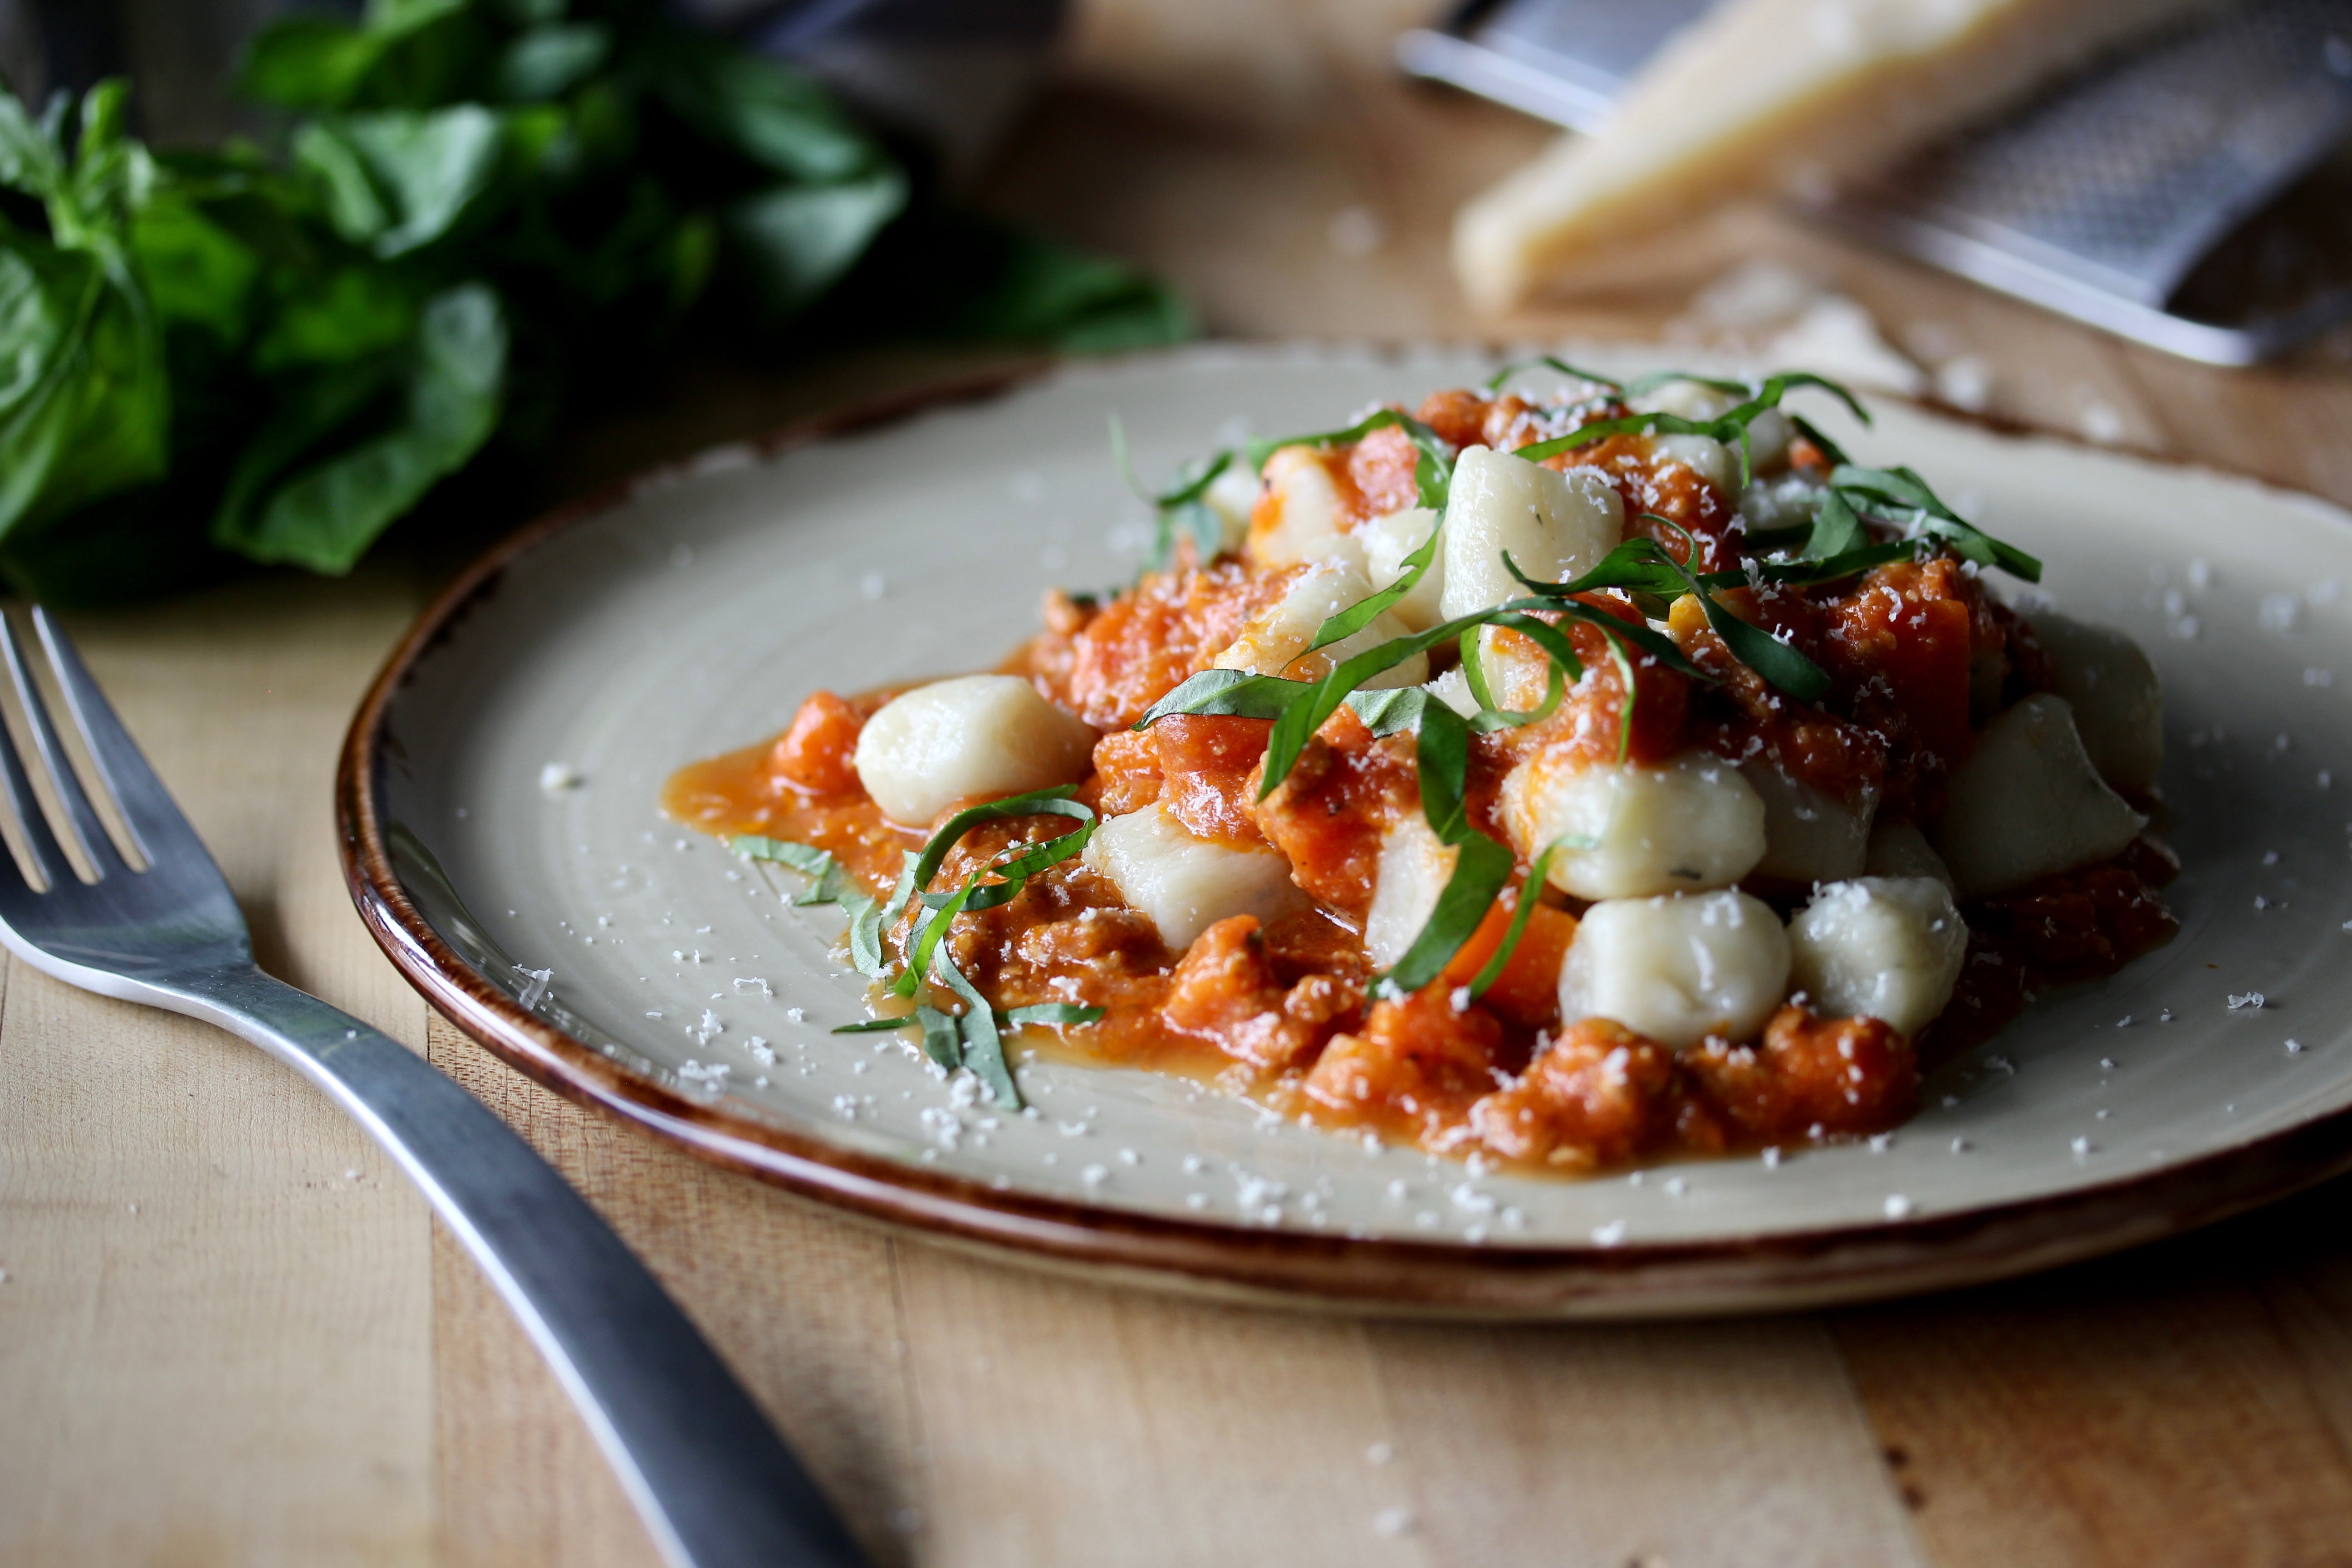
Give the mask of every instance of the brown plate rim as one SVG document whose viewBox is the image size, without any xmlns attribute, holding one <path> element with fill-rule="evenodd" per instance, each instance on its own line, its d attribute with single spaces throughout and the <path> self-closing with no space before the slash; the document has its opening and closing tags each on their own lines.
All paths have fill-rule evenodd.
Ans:
<svg viewBox="0 0 2352 1568">
<path fill-rule="evenodd" d="M 341 751 L 334 791 L 339 854 L 349 889 L 366 927 L 404 978 L 461 1030 L 539 1084 L 705 1159 L 873 1223 L 1011 1258 L 1119 1280 L 1282 1305 L 1527 1318 L 1660 1316 L 1818 1306 L 1995 1280 L 2173 1236 L 2306 1188 L 2352 1167 L 2352 1107 L 2326 1113 L 2247 1142 L 2152 1171 L 2060 1193 L 1896 1220 L 1707 1241 L 1532 1246 L 1352 1237 L 1143 1213 L 1019 1193 L 837 1146 L 782 1125 L 724 1113 L 644 1078 L 527 1011 L 469 966 L 423 918 L 394 871 L 376 790 L 391 704 L 414 668 L 527 552 L 656 483 L 691 474 L 691 458 L 604 487 L 533 520 L 487 551 L 436 597 L 394 649 L 358 707 Z M 1051 374 L 1058 363 L 1048 359 L 936 382 L 788 425 L 749 445 L 763 458 L 960 403 L 988 401 Z M 1943 405 L 1904 400 L 2003 436 L 2028 435 L 2104 451 L 2064 433 L 1981 417 Z M 2135 459 L 2201 468 L 2178 458 L 2134 451 Z M 1118 363 L 1175 356 L 1135 353 Z"/>
</svg>

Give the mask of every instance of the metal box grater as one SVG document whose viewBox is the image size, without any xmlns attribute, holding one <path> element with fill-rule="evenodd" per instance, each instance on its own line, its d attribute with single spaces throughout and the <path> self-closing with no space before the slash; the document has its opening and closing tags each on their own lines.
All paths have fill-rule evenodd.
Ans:
<svg viewBox="0 0 2352 1568">
<path fill-rule="evenodd" d="M 2352 132 L 2352 0 L 2253 0 L 2169 28 L 2124 53 L 2095 63 L 1997 121 L 1957 134 L 1898 167 L 1816 204 L 1828 221 L 2011 295 L 2158 348 L 2209 363 L 2240 365 L 2273 356 L 2352 314 L 2352 179 L 2323 165 Z M 1639 67 L 1676 31 L 1704 15 L 1714 0 L 1474 0 L 1441 28 L 1408 33 L 1398 41 L 1398 61 L 1409 73 L 1451 83 L 1571 129 L 1595 130 Z"/>
</svg>

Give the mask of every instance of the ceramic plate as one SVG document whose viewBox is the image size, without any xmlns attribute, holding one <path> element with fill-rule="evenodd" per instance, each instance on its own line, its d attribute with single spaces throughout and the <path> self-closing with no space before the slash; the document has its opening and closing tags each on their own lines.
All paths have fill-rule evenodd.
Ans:
<svg viewBox="0 0 2352 1568">
<path fill-rule="evenodd" d="M 1925 1112 L 1888 1140 L 1582 1181 L 1508 1178 L 1263 1117 L 1250 1106 L 1172 1078 L 1033 1060 L 1022 1072 L 1035 1113 L 1006 1116 L 953 1093 L 898 1036 L 830 1036 L 865 1013 L 863 983 L 836 954 L 838 911 L 789 908 L 775 879 L 659 816 L 656 795 L 674 766 L 777 731 L 806 694 L 988 667 L 1034 628 L 1041 590 L 1131 578 L 1148 534 L 1107 453 L 1105 412 L 1122 416 L 1142 473 L 1157 475 L 1236 433 L 1332 427 L 1366 405 L 1484 378 L 1486 353 L 1213 349 L 1093 365 L 699 459 L 537 526 L 480 563 L 431 610 L 398 652 L 354 721 L 339 791 L 350 875 L 362 910 L 402 970 L 470 1033 L 540 1079 L 706 1156 L 857 1214 L 1026 1258 L 1161 1285 L 1401 1310 L 1630 1316 L 1827 1302 L 1989 1279 L 2175 1233 L 2352 1164 L 2352 879 L 2345 875 L 2352 804 L 2352 517 L 2235 478 L 1988 430 L 1883 400 L 1874 430 L 1806 405 L 1861 461 L 1908 461 L 1964 513 L 2045 559 L 2048 599 L 2139 637 L 2164 676 L 2179 939 L 2106 982 L 2057 994 L 1930 1085 Z"/>
</svg>

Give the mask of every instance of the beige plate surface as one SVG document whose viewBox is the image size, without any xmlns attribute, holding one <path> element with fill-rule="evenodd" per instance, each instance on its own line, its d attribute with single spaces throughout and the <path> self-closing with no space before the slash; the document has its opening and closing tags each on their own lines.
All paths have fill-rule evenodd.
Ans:
<svg viewBox="0 0 2352 1568">
<path fill-rule="evenodd" d="M 1001 1115 L 956 1097 L 898 1036 L 830 1037 L 829 1026 L 865 1016 L 863 983 L 836 957 L 838 911 L 789 907 L 798 879 L 749 866 L 658 816 L 656 794 L 675 765 L 778 731 L 806 693 L 989 666 L 1031 630 L 1045 585 L 1105 586 L 1131 577 L 1148 531 L 1106 453 L 1105 412 L 1120 414 L 1147 476 L 1236 435 L 1334 427 L 1368 404 L 1483 378 L 1485 353 L 1210 349 L 1091 366 L 769 451 L 722 450 L 533 531 L 482 564 L 421 623 L 355 721 L 340 799 L 355 896 L 394 961 L 467 1029 L 542 1079 L 716 1159 L 866 1215 L 1047 1262 L 1167 1286 L 1392 1310 L 1629 1316 L 1800 1305 L 1972 1281 L 2106 1250 L 2201 1223 L 2352 1164 L 2352 880 L 2345 877 L 2352 773 L 2342 713 L 2352 690 L 2352 519 L 2324 504 L 2229 477 L 1981 429 L 1891 404 L 1866 432 L 1823 403 L 1801 405 L 1865 461 L 1910 462 L 1966 514 L 2049 563 L 2042 591 L 2067 611 L 2124 626 L 2152 650 L 2166 682 L 2179 940 L 2109 981 L 2055 996 L 1931 1087 L 1927 1110 L 1888 1141 L 1579 1182 L 1506 1178 L 1264 1119 L 1248 1106 L 1154 1074 L 1032 1062 L 1022 1070 L 1034 1115 Z M 542 788 L 550 763 L 578 773 L 576 788 Z"/>
</svg>

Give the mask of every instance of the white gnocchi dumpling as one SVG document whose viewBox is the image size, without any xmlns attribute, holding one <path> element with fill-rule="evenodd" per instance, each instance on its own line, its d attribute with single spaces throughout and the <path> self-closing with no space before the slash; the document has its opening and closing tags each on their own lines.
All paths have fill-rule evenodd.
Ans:
<svg viewBox="0 0 2352 1568">
<path fill-rule="evenodd" d="M 1083 853 L 1084 865 L 1113 883 L 1124 903 L 1150 918 L 1166 945 L 1181 952 L 1211 924 L 1237 915 L 1251 914 L 1265 921 L 1300 905 L 1305 898 L 1291 880 L 1287 860 L 1271 850 L 1244 848 L 1196 837 L 1156 803 L 1135 812 L 1107 819 L 1098 825 Z"/>
<path fill-rule="evenodd" d="M 1459 667 L 1448 670 L 1424 684 L 1423 689 L 1465 718 L 1475 717 L 1481 710 L 1481 706 L 1470 688 L 1465 672 Z"/>
<path fill-rule="evenodd" d="M 2149 790 L 2157 784 L 2163 755 L 2161 694 L 2154 667 L 2138 643 L 2119 631 L 2050 612 L 2034 616 L 2032 628 L 2051 661 L 2055 690 L 2073 706 L 2075 726 L 2088 756 L 2102 778 L 2116 789 Z"/>
<path fill-rule="evenodd" d="M 927 826 L 950 803 L 967 796 L 1000 796 L 1080 780 L 1087 775 L 1097 735 L 1090 727 L 1042 697 L 1027 681 L 1009 675 L 974 675 L 943 680 L 909 690 L 883 706 L 863 726 L 852 762 L 866 791 L 893 821 Z"/>
<path fill-rule="evenodd" d="M 1286 567 L 1320 558 L 1331 552 L 1334 542 L 1347 539 L 1341 498 L 1331 473 L 1318 454 L 1307 447 L 1285 447 L 1269 455 L 1262 470 L 1263 492 L 1255 500 L 1248 532 L 1248 553 L 1261 564 Z"/>
<path fill-rule="evenodd" d="M 1319 678 L 1339 663 L 1386 641 L 1412 634 L 1391 610 L 1384 610 L 1360 630 L 1310 654 L 1307 649 L 1325 621 L 1371 596 L 1374 589 L 1360 568 L 1345 560 L 1330 559 L 1312 563 L 1290 584 L 1278 602 L 1245 625 L 1241 637 L 1215 658 L 1214 666 L 1302 679 Z M 1417 653 L 1362 683 L 1364 689 L 1383 689 L 1421 684 L 1428 679 L 1427 656 Z"/>
<path fill-rule="evenodd" d="M 1968 931 L 1945 885 L 1932 879 L 1866 877 L 1824 886 L 1790 924 L 1792 981 L 1819 1016 L 1878 1018 L 1905 1036 L 1914 1035 L 1944 1010 L 1966 960 Z"/>
<path fill-rule="evenodd" d="M 1262 487 L 1259 476 L 1244 463 L 1232 463 L 1209 484 L 1201 500 L 1218 519 L 1222 529 L 1221 552 L 1241 551 L 1247 538 L 1250 522 Z"/>
<path fill-rule="evenodd" d="M 1866 786 L 1854 800 L 1842 799 L 1791 775 L 1767 756 L 1739 765 L 1741 774 L 1762 801 L 1765 814 L 1766 851 L 1755 868 L 1759 874 L 1799 882 L 1832 881 L 1856 876 L 1864 872 L 1877 792 Z"/>
<path fill-rule="evenodd" d="M 1727 392 L 1694 381 L 1675 379 L 1627 401 L 1634 412 L 1662 412 L 1695 421 L 1715 421 L 1748 399 L 1747 395 Z M 1752 468 L 1759 470 L 1773 468 L 1785 459 L 1795 435 L 1793 425 L 1779 408 L 1761 411 L 1748 425 Z M 1737 494 L 1737 472 L 1728 469 L 1732 483 L 1717 482 L 1727 494 Z"/>
<path fill-rule="evenodd" d="M 1623 540 L 1623 507 L 1616 492 L 1598 471 L 1574 468 L 1564 474 L 1504 453 L 1475 446 L 1460 453 L 1452 480 L 1441 557 L 1444 568 L 1440 606 L 1447 619 L 1484 610 L 1526 593 L 1502 558 L 1507 551 L 1520 571 L 1539 581 L 1562 581 L 1588 572 Z"/>
<path fill-rule="evenodd" d="M 1726 887 L 1749 873 L 1767 848 L 1765 805 L 1734 765 L 1708 753 L 1687 752 L 1660 766 L 1583 761 L 1565 752 L 1540 752 L 1518 764 L 1505 779 L 1500 796 L 1505 823 L 1517 849 L 1529 858 L 1559 840 L 1547 879 L 1565 892 L 1586 900 L 1630 899 Z"/>
<path fill-rule="evenodd" d="M 1654 467 L 1680 466 L 1691 469 L 1726 496 L 1736 499 L 1742 491 L 1736 454 L 1722 443 L 1703 435 L 1675 434 L 1648 437 L 1649 456 Z"/>
<path fill-rule="evenodd" d="M 1402 816 L 1384 835 L 1377 863 L 1374 893 L 1363 932 L 1366 955 L 1377 968 L 1388 969 L 1400 961 L 1424 927 L 1458 861 L 1459 848 L 1444 843 L 1418 812 Z"/>
<path fill-rule="evenodd" d="M 1957 896 L 1958 887 L 1950 870 L 1927 838 L 1924 830 L 1915 822 L 1879 822 L 1873 825 L 1864 858 L 1864 874 L 1876 878 L 1929 878 Z"/>
<path fill-rule="evenodd" d="M 1606 1017 L 1676 1050 L 1695 1047 L 1711 1036 L 1736 1042 L 1752 1039 L 1760 1032 L 1785 995 L 1791 961 L 1789 936 L 1772 908 L 1749 895 L 1728 889 L 1712 893 L 1595 902 L 1581 918 L 1559 978 L 1562 1020 Z"/>
<path fill-rule="evenodd" d="M 1405 559 L 1423 546 L 1438 526 L 1439 514 L 1432 509 L 1415 507 L 1386 514 L 1363 525 L 1355 536 L 1362 546 L 1367 575 L 1375 590 L 1388 590 L 1406 574 Z M 1423 630 L 1444 618 L 1442 604 L 1444 564 L 1441 557 L 1433 559 L 1413 589 L 1391 606 L 1391 613 L 1411 630 Z"/>
<path fill-rule="evenodd" d="M 2072 706 L 2062 697 L 2037 693 L 2001 713 L 1978 735 L 1975 752 L 1948 781 L 1946 812 L 1935 826 L 1934 841 L 1965 898 L 2011 890 L 2045 876 L 2112 857 L 2130 844 L 2147 821 L 2107 786 L 2093 765 L 2076 729 Z"/>
</svg>

